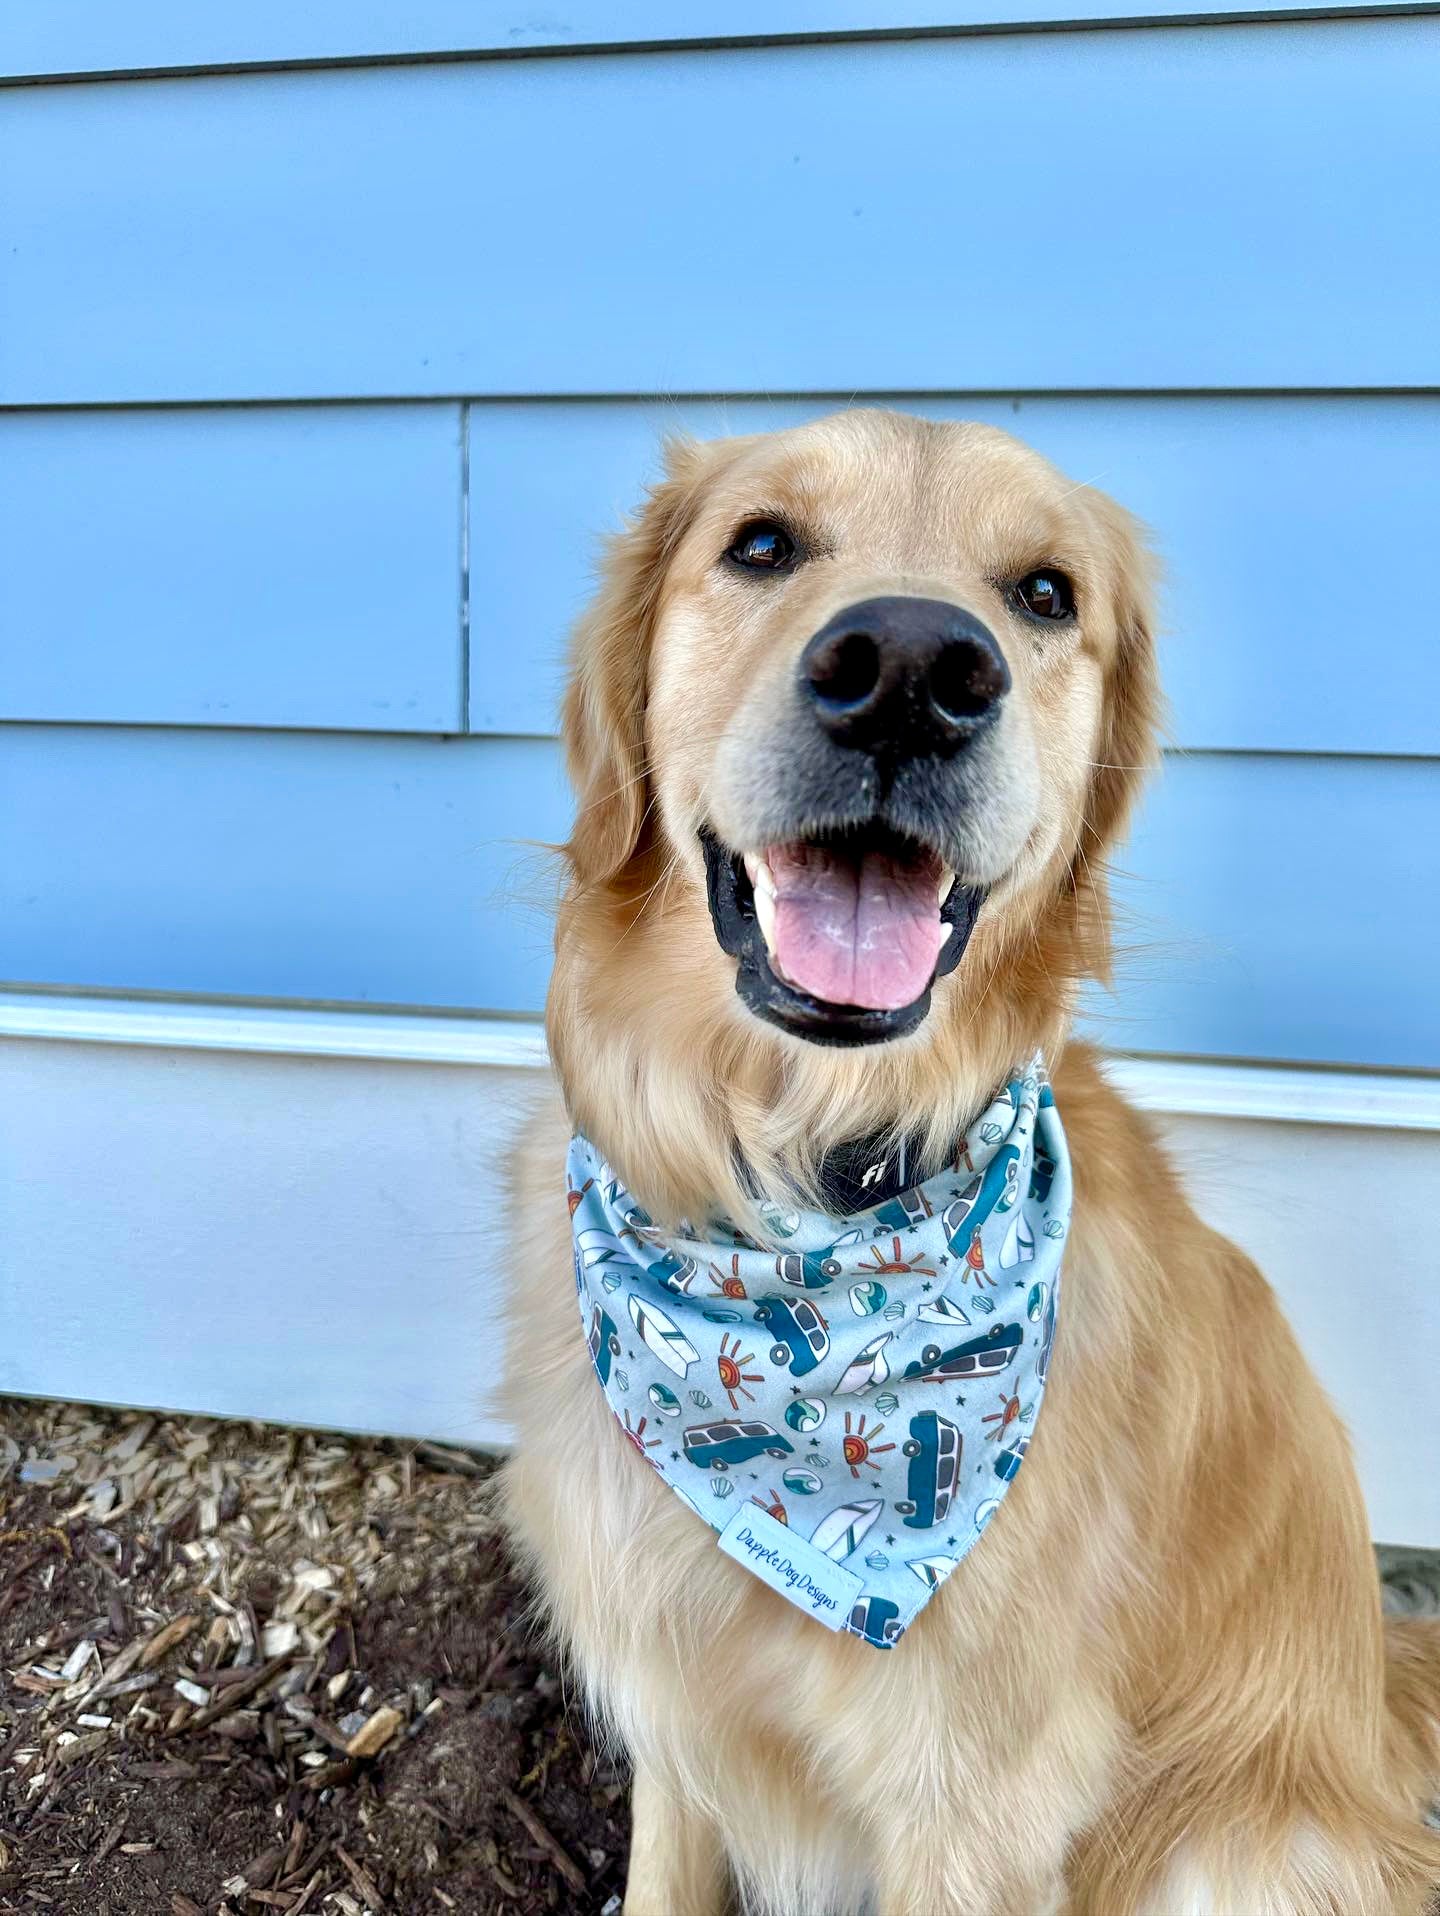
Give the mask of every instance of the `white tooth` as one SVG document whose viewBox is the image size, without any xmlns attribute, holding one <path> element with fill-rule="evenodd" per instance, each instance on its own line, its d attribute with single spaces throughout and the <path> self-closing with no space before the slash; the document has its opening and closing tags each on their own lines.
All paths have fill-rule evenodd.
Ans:
<svg viewBox="0 0 1440 1916">
<path fill-rule="evenodd" d="M 756 918 L 768 952 L 773 952 L 776 910 L 776 901 L 772 882 L 769 886 L 756 882 L 754 892 L 754 899 Z"/>
<path fill-rule="evenodd" d="M 747 858 L 747 870 L 751 878 L 752 884 L 757 893 L 763 891 L 773 900 L 776 892 L 774 877 L 767 863 L 762 857 L 752 861 Z"/>
<path fill-rule="evenodd" d="M 938 902 L 942 907 L 955 883 L 955 872 L 947 868 L 943 868 L 938 890 Z"/>
<path fill-rule="evenodd" d="M 944 922 L 942 930 L 941 949 L 955 931 L 955 925 L 951 922 Z"/>
</svg>

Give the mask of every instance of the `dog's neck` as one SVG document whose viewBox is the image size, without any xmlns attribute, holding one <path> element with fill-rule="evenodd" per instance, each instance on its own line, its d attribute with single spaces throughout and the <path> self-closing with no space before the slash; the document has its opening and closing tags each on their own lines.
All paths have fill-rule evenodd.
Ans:
<svg viewBox="0 0 1440 1916">
<path fill-rule="evenodd" d="M 1054 1064 L 1062 1047 L 1076 978 L 1085 969 L 1071 911 L 1060 902 L 1037 930 L 981 924 L 957 979 L 945 980 L 921 1034 L 909 1042 L 847 1050 L 785 1044 L 765 1025 L 738 1015 L 733 975 L 723 961 L 699 966 L 688 958 L 692 941 L 711 935 L 707 918 L 688 925 L 626 923 L 593 909 L 564 915 L 549 1005 L 551 1050 L 573 1124 L 590 1138 L 655 1222 L 672 1227 L 685 1218 L 724 1217 L 751 1236 L 766 1232 L 757 1199 L 838 1213 L 850 1207 L 822 1187 L 862 1180 L 877 1162 L 887 1183 L 902 1175 L 885 1147 L 907 1139 L 906 1181 L 936 1170 L 1017 1063 L 1039 1052 Z"/>
</svg>

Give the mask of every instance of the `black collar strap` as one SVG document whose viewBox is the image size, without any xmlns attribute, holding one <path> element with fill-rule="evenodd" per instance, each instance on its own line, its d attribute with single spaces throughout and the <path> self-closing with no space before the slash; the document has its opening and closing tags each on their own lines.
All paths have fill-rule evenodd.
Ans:
<svg viewBox="0 0 1440 1916">
<path fill-rule="evenodd" d="M 836 1215 L 852 1215 L 894 1198 L 923 1180 L 924 1172 L 917 1138 L 901 1138 L 897 1143 L 890 1134 L 880 1134 L 839 1144 L 825 1154 L 818 1168 L 819 1187 L 827 1212 Z"/>
</svg>

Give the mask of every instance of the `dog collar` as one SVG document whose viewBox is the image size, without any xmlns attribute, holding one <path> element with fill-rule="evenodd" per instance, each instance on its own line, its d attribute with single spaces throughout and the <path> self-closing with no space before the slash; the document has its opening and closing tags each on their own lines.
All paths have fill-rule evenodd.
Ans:
<svg viewBox="0 0 1440 1916">
<path fill-rule="evenodd" d="M 818 1169 L 818 1185 L 827 1213 L 839 1217 L 874 1208 L 916 1186 L 914 1171 L 920 1161 L 920 1145 L 917 1139 L 880 1134 L 846 1142 L 831 1148 L 821 1160 Z"/>
<path fill-rule="evenodd" d="M 567 1163 L 580 1321 L 599 1384 L 630 1446 L 696 1514 L 720 1533 L 720 1548 L 818 1620 L 887 1650 L 982 1534 L 1021 1467 L 1043 1396 L 1056 1320 L 1061 1256 L 1072 1204 L 1069 1153 L 1040 1061 L 1001 1090 L 960 1142 L 953 1165 L 885 1200 L 833 1214 L 760 1205 L 778 1250 L 719 1225 L 691 1234 L 659 1231 L 584 1135 L 575 1134 Z"/>
</svg>

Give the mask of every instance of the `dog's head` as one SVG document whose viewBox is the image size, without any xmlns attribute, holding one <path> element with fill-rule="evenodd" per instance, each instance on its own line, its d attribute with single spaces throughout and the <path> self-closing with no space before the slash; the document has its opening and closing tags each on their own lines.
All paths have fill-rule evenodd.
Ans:
<svg viewBox="0 0 1440 1916">
<path fill-rule="evenodd" d="M 1146 560 L 1129 516 L 998 430 L 855 410 L 780 434 L 671 448 L 666 477 L 612 550 L 598 601 L 580 627 L 565 711 L 565 739 L 579 802 L 551 1008 L 552 1039 L 577 1118 L 614 1136 L 604 1089 L 673 1115 L 678 1090 L 723 1115 L 731 1149 L 767 1158 L 792 1135 L 820 1147 L 846 1120 L 915 1125 L 933 1082 L 943 1105 L 988 1091 L 1026 1046 L 1054 1038 L 1078 974 L 1103 967 L 1103 897 L 1095 867 L 1120 829 L 1152 746 L 1155 700 Z M 770 1144 L 749 1136 L 758 1107 L 769 1113 Z"/>
</svg>

